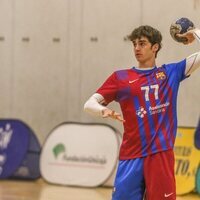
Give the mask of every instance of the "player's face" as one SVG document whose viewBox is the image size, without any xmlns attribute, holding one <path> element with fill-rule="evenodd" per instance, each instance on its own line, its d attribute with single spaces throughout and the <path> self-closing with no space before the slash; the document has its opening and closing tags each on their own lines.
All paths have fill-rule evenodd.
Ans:
<svg viewBox="0 0 200 200">
<path fill-rule="evenodd" d="M 148 40 L 146 37 L 142 37 L 140 38 L 139 38 L 133 41 L 133 43 L 134 53 L 136 58 L 139 63 L 144 63 L 150 60 L 155 59 L 156 50 L 155 45 L 152 45 Z"/>
</svg>

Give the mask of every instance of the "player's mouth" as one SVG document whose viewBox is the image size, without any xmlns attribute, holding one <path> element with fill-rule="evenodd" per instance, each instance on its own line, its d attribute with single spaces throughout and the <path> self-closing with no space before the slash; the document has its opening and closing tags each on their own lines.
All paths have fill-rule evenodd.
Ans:
<svg viewBox="0 0 200 200">
<path fill-rule="evenodd" d="M 135 56 L 137 57 L 141 57 L 143 55 L 140 53 L 136 53 Z"/>
</svg>

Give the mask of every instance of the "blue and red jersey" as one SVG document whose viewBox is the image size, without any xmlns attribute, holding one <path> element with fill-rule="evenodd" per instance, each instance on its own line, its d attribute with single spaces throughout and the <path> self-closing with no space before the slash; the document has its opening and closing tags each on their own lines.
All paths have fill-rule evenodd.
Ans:
<svg viewBox="0 0 200 200">
<path fill-rule="evenodd" d="M 186 78 L 185 72 L 186 60 L 184 60 L 178 63 L 166 64 L 158 68 L 157 67 L 147 70 L 143 70 L 136 68 L 127 69 L 114 72 L 96 92 L 103 96 L 107 104 L 113 101 L 119 102 L 125 122 L 124 123 L 124 129 L 123 140 L 121 145 L 119 158 L 122 160 L 143 157 L 162 151 L 173 149 L 177 128 L 177 97 L 179 85 L 182 80 Z"/>
</svg>

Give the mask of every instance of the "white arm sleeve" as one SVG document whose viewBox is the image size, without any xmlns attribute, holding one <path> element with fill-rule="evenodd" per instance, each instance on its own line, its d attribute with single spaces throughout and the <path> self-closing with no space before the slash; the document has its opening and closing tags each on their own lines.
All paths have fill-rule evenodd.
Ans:
<svg viewBox="0 0 200 200">
<path fill-rule="evenodd" d="M 100 94 L 96 93 L 94 94 L 88 99 L 84 105 L 84 110 L 87 112 L 96 116 L 102 116 L 102 111 L 106 109 L 106 107 L 101 104 L 105 103 L 104 97 Z"/>
<path fill-rule="evenodd" d="M 186 64 L 185 75 L 187 75 L 187 76 L 192 74 L 199 66 L 200 68 L 200 52 L 196 52 L 198 53 L 195 53 L 186 58 Z M 193 33 L 198 42 L 200 42 L 200 31 L 199 29 L 195 29 Z"/>
</svg>

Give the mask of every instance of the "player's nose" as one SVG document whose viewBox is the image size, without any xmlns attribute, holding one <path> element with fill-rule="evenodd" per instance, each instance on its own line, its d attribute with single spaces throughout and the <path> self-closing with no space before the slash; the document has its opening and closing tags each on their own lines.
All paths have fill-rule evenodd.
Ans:
<svg viewBox="0 0 200 200">
<path fill-rule="evenodd" d="M 140 45 L 139 44 L 135 44 L 134 47 L 135 51 L 139 51 L 140 49 Z"/>
</svg>

